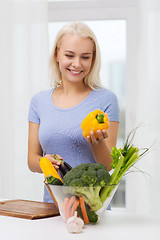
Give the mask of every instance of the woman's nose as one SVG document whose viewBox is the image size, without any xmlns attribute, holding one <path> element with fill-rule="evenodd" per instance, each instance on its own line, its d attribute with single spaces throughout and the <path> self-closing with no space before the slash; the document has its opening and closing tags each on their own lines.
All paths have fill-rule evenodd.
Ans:
<svg viewBox="0 0 160 240">
<path fill-rule="evenodd" d="M 73 60 L 72 65 L 76 67 L 81 65 L 81 62 L 79 57 L 75 57 Z"/>
</svg>

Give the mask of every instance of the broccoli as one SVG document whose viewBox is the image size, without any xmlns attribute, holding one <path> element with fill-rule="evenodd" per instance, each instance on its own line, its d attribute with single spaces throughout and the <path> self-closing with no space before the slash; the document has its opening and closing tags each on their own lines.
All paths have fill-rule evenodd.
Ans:
<svg viewBox="0 0 160 240">
<path fill-rule="evenodd" d="M 109 183 L 110 179 L 110 175 L 104 165 L 100 163 L 82 163 L 74 168 L 67 172 L 63 179 L 64 183 L 62 184 L 65 186 L 69 186 L 69 188 L 65 188 L 65 192 L 71 194 L 78 196 L 83 196 L 85 203 L 90 207 L 91 211 L 96 211 L 101 208 L 103 204 L 102 203 L 100 197 L 100 192 L 103 187 Z M 71 186 L 75 188 L 70 188 L 70 187 Z"/>
<path fill-rule="evenodd" d="M 93 211 L 91 211 L 88 205 L 85 205 L 88 218 L 90 223 L 94 223 L 93 224 L 97 222 L 98 220 L 98 215 Z M 83 219 L 83 216 L 80 205 L 79 205 L 77 209 L 77 212 L 79 216 Z"/>
</svg>

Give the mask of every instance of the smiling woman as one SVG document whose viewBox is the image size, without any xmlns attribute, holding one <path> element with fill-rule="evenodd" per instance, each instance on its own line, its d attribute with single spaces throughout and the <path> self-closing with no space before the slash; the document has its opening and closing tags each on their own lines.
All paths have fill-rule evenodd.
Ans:
<svg viewBox="0 0 160 240">
<path fill-rule="evenodd" d="M 115 92 L 118 97 L 121 117 L 121 121 L 118 138 L 117 144 L 120 145 L 125 137 L 125 103 L 126 105 L 125 97 L 126 99 L 125 90 L 125 76 L 126 54 L 126 20 L 102 20 L 100 21 L 85 21 L 96 34 L 101 52 L 102 66 L 100 70 L 100 77 L 103 85 L 108 88 Z M 117 191 L 115 196 L 112 201 L 112 206 L 125 206 L 125 183 L 124 179 L 123 179 Z M 56 39 L 56 35 L 58 31 L 58 29 L 65 25 L 65 22 L 50 22 L 49 25 L 50 52 L 52 52 L 52 42 Z M 58 106 L 65 107 L 67 103 L 63 100 L 62 100 L 63 104 Z M 73 52 L 68 52 L 68 54 L 71 58 L 74 57 Z M 74 106 L 74 102 L 72 100 L 69 106 Z M 56 99 L 54 99 L 54 103 L 56 104 Z M 100 62 L 98 60 L 98 65 Z"/>
<path fill-rule="evenodd" d="M 56 169 L 59 170 L 59 162 L 54 158 L 54 154 L 57 154 L 73 167 L 83 163 L 95 162 L 104 164 L 109 172 L 110 168 L 110 164 L 112 160 L 110 154 L 112 147 L 116 145 L 118 133 L 119 121 L 119 109 L 116 95 L 110 90 L 103 87 L 99 78 L 100 64 L 100 54 L 98 44 L 95 36 L 91 29 L 84 23 L 80 22 L 71 22 L 63 27 L 59 32 L 57 36 L 52 50 L 50 64 L 52 81 L 55 83 L 52 89 L 40 92 L 33 96 L 30 106 L 29 113 L 29 127 L 28 164 L 31 171 L 36 172 L 41 172 L 39 164 L 39 159 L 43 156 L 49 159 Z M 98 138 L 93 132 L 87 140 L 82 136 L 81 123 L 88 113 L 96 109 L 99 109 L 107 114 L 110 122 L 110 126 L 108 130 L 97 129 Z M 44 201 L 48 202 L 52 202 L 51 196 L 45 190 L 44 197 Z"/>
</svg>

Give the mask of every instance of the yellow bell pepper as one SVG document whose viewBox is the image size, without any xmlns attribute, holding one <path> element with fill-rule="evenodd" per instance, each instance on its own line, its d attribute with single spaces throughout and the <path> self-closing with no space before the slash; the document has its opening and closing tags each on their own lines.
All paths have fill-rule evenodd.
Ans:
<svg viewBox="0 0 160 240">
<path fill-rule="evenodd" d="M 46 179 L 48 176 L 52 176 L 59 179 L 62 183 L 63 182 L 57 171 L 54 167 L 50 160 L 49 159 L 45 157 L 41 157 L 40 160 L 40 164 L 41 170 L 42 170 L 45 177 Z"/>
<path fill-rule="evenodd" d="M 102 111 L 98 109 L 97 109 L 94 111 L 89 113 L 86 118 L 82 121 L 81 126 L 81 127 L 83 131 L 83 135 L 86 139 L 87 136 L 90 136 L 90 132 L 93 131 L 95 135 L 96 139 L 97 137 L 98 139 L 97 130 L 101 130 L 106 129 L 106 131 L 109 127 L 109 119 L 107 115 L 107 114 Z"/>
</svg>

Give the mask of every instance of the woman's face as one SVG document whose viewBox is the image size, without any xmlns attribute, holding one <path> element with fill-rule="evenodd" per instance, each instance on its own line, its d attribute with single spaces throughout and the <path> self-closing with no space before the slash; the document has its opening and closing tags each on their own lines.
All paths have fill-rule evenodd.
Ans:
<svg viewBox="0 0 160 240">
<path fill-rule="evenodd" d="M 79 35 L 71 34 L 66 34 L 63 38 L 59 49 L 57 54 L 56 59 L 59 64 L 59 68 L 62 76 L 62 81 L 77 82 L 83 81 L 84 77 L 86 77 L 89 72 L 90 71 L 93 57 L 93 43 L 91 39 L 89 38 L 84 38 L 77 36 Z"/>
</svg>

